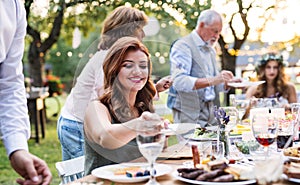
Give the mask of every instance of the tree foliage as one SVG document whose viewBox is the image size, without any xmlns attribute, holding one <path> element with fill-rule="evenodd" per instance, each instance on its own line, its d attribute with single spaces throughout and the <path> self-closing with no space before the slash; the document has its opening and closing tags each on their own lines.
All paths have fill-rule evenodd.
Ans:
<svg viewBox="0 0 300 185">
<path fill-rule="evenodd" d="M 164 43 L 156 47 L 154 43 L 149 43 L 150 50 L 154 53 L 159 50 L 161 56 L 168 58 L 165 53 L 169 52 L 169 47 L 174 40 L 183 33 L 171 33 L 176 31 L 173 27 L 186 28 L 185 34 L 195 28 L 198 16 L 202 10 L 210 8 L 212 5 L 210 0 L 203 1 L 197 0 L 190 1 L 184 0 L 148 0 L 144 1 L 136 0 L 131 0 L 127 2 L 119 0 L 110 0 L 106 1 L 102 0 L 57 0 L 49 1 L 49 5 L 45 16 L 35 13 L 35 2 L 32 0 L 26 0 L 25 5 L 27 12 L 28 25 L 27 30 L 29 37 L 27 37 L 28 47 L 26 53 L 27 60 L 29 65 L 29 72 L 30 76 L 33 80 L 33 86 L 42 86 L 42 77 L 45 60 L 54 57 L 57 61 L 57 66 L 62 65 L 71 58 L 56 56 L 57 51 L 64 52 L 68 52 L 66 48 L 70 48 L 72 40 L 72 32 L 76 26 L 81 30 L 83 37 L 87 37 L 90 33 L 99 31 L 99 27 L 108 13 L 116 7 L 121 5 L 128 4 L 141 10 L 145 11 L 147 15 L 156 17 L 160 22 L 170 28 L 163 36 L 165 38 L 155 38 Z M 239 0 L 226 0 L 223 4 L 235 4 L 235 9 L 229 13 L 224 13 L 225 20 L 227 21 L 231 36 L 231 41 L 227 41 L 223 35 L 219 40 L 221 51 L 220 56 L 222 64 L 222 68 L 235 72 L 236 59 L 243 44 L 247 39 L 251 29 L 248 23 L 250 12 L 257 8 L 264 9 L 264 14 L 258 15 L 266 22 L 271 16 L 270 10 L 274 9 L 280 0 L 275 0 L 267 6 L 263 6 L 260 0 L 245 1 Z M 263 23 L 257 31 L 259 32 L 263 30 L 265 24 Z M 239 27 L 235 26 L 236 21 L 242 22 Z M 61 37 L 60 46 L 55 46 Z M 72 60 L 79 60 L 76 56 L 72 56 Z M 166 71 L 165 67 L 162 68 L 156 67 L 157 69 Z M 71 68 L 65 74 L 71 73 Z M 51 54 L 49 56 L 49 50 L 53 50 Z M 238 32 L 239 28 L 243 32 Z M 158 61 L 154 66 L 162 61 Z M 158 71 L 164 75 L 163 71 Z"/>
<path fill-rule="evenodd" d="M 109 12 L 116 7 L 122 5 L 130 3 L 118 0 L 113 1 L 85 0 L 73 0 L 67 1 L 63 0 L 49 1 L 47 9 L 47 14 L 43 16 L 33 11 L 37 10 L 35 2 L 32 0 L 26 0 L 25 5 L 27 16 L 26 14 L 28 23 L 27 32 L 30 37 L 28 37 L 28 50 L 26 53 L 27 60 L 29 65 L 29 74 L 33 81 L 33 86 L 42 86 L 43 82 L 42 78 L 46 55 L 48 54 L 50 50 L 58 41 L 59 37 L 63 37 L 67 44 L 70 44 L 73 29 L 75 24 L 81 31 L 85 37 L 95 26 L 94 25 L 103 21 L 107 14 Z M 160 20 L 169 21 L 174 21 L 175 17 L 169 15 L 171 13 L 167 11 L 175 9 L 184 16 L 187 12 L 187 16 L 189 20 L 195 20 L 197 15 L 196 15 L 199 10 L 209 7 L 209 4 L 202 6 L 197 0 L 196 7 L 184 1 L 145 1 L 142 3 L 136 0 L 129 1 L 132 6 L 145 11 L 148 15 L 155 15 Z M 197 11 L 191 11 L 197 8 Z"/>
</svg>

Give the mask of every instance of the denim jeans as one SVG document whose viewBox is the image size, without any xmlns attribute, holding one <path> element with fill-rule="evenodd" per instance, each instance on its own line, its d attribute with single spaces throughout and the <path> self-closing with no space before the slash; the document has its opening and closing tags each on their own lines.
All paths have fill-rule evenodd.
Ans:
<svg viewBox="0 0 300 185">
<path fill-rule="evenodd" d="M 84 155 L 84 138 L 83 123 L 81 122 L 76 121 L 67 119 L 60 116 L 57 123 L 57 128 L 58 138 L 60 141 L 62 149 L 62 159 L 63 161 L 75 158 Z"/>
</svg>

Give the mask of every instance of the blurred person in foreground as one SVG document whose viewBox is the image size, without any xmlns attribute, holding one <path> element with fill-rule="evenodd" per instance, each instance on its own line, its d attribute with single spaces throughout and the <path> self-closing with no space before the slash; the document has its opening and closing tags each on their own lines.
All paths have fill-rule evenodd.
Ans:
<svg viewBox="0 0 300 185">
<path fill-rule="evenodd" d="M 43 160 L 29 153 L 27 140 L 30 138 L 30 126 L 26 101 L 26 95 L 25 91 L 23 70 L 22 63 L 22 58 L 24 50 L 24 41 L 26 33 L 26 28 L 27 24 L 26 19 L 26 14 L 24 6 L 19 0 L 7 0 L 5 1 L 0 1 L 0 82 L 0 133 L 12 166 L 17 173 L 23 177 L 23 179 L 17 179 L 17 183 L 25 185 L 33 185 L 40 184 L 45 185 L 50 184 L 52 177 L 51 173 L 47 165 Z"/>
<path fill-rule="evenodd" d="M 99 45 L 98 50 L 89 61 L 79 76 L 75 85 L 72 89 L 62 109 L 61 114 L 58 120 L 57 127 L 58 137 L 61 143 L 62 151 L 62 160 L 66 160 L 78 157 L 84 155 L 84 132 L 83 134 L 84 117 L 89 101 L 97 99 L 103 94 L 103 87 L 104 75 L 102 67 L 103 61 L 107 53 L 107 51 L 114 43 L 118 39 L 125 36 L 132 36 L 136 37 L 141 41 L 145 36 L 143 28 L 148 22 L 148 18 L 145 13 L 135 8 L 123 6 L 117 8 L 105 19 L 102 30 L 101 39 Z M 168 89 L 171 84 L 171 80 L 169 77 L 165 77 L 156 83 L 156 87 L 157 93 Z"/>
<path fill-rule="evenodd" d="M 297 102 L 297 95 L 295 85 L 291 82 L 288 81 L 288 78 L 285 72 L 285 64 L 283 60 L 283 56 L 279 53 L 273 52 L 262 55 L 260 60 L 256 64 L 256 70 L 258 77 L 258 81 L 266 81 L 262 84 L 257 86 L 252 86 L 247 89 L 246 94 L 246 99 L 255 98 L 276 98 L 278 101 L 281 107 L 285 107 L 288 108 L 288 104 Z"/>
<path fill-rule="evenodd" d="M 173 119 L 175 123 L 196 123 L 203 127 L 205 127 L 211 124 L 215 124 L 213 109 L 214 105 L 219 105 L 219 92 L 226 90 L 228 82 L 237 82 L 241 79 L 233 79 L 234 76 L 232 72 L 226 70 L 218 71 L 216 61 L 216 53 L 214 47 L 219 38 L 222 28 L 222 19 L 220 14 L 213 10 L 203 10 L 198 18 L 196 27 L 190 34 L 176 41 L 173 45 L 170 52 L 171 75 L 174 80 L 169 92 L 168 101 L 168 107 L 172 109 L 173 115 Z"/>
<path fill-rule="evenodd" d="M 137 133 L 142 130 L 146 132 L 151 132 L 155 133 L 160 131 L 164 126 L 160 116 L 154 113 L 154 109 L 152 101 L 156 93 L 155 87 L 150 78 L 152 66 L 147 48 L 136 38 L 132 37 L 122 37 L 111 48 L 107 54 L 103 64 L 104 80 L 104 85 L 105 91 L 99 100 L 91 101 L 88 106 L 86 111 L 84 128 L 85 134 L 85 175 L 90 174 L 93 169 L 102 166 L 116 163 L 127 162 L 142 156 L 139 150 L 135 140 Z"/>
</svg>

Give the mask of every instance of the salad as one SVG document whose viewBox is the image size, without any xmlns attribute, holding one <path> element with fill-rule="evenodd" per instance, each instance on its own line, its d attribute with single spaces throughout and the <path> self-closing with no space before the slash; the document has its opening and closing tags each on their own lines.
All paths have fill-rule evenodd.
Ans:
<svg viewBox="0 0 300 185">
<path fill-rule="evenodd" d="M 193 138 L 209 139 L 213 138 L 217 138 L 217 135 L 216 131 L 207 130 L 206 128 L 196 128 L 193 135 Z"/>
</svg>

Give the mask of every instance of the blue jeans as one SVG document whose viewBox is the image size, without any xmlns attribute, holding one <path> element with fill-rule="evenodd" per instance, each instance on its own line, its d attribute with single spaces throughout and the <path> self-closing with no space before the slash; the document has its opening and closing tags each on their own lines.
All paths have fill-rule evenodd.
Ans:
<svg viewBox="0 0 300 185">
<path fill-rule="evenodd" d="M 62 151 L 62 159 L 63 161 L 75 158 L 84 155 L 84 138 L 83 123 L 81 122 L 76 121 L 67 119 L 60 116 L 57 122 L 57 127 L 58 139 L 60 140 Z"/>
</svg>

